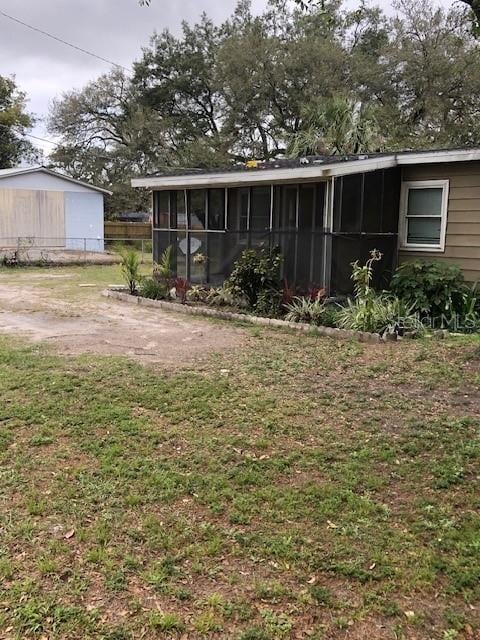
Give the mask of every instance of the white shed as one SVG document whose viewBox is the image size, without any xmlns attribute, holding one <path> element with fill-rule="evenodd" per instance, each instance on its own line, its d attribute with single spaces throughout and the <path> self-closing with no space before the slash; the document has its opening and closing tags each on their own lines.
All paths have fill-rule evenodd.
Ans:
<svg viewBox="0 0 480 640">
<path fill-rule="evenodd" d="M 104 251 L 104 195 L 110 192 L 74 179 L 41 166 L 35 167 L 7 169 L 0 170 L 0 247 L 16 246 L 20 242 L 27 240 L 37 247 L 63 248 L 74 250 Z"/>
</svg>

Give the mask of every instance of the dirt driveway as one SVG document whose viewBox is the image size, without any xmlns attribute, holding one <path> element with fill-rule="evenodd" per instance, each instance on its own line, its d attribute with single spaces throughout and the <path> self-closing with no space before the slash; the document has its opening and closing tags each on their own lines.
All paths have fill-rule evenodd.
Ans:
<svg viewBox="0 0 480 640">
<path fill-rule="evenodd" d="M 102 297 L 101 292 L 108 282 L 119 283 L 118 267 L 91 266 L 87 267 L 11 270 L 0 270 L 0 333 L 26 338 L 34 342 L 45 342 L 53 345 L 56 351 L 65 354 L 90 353 L 112 355 L 125 355 L 144 362 L 180 366 L 202 357 L 238 347 L 248 339 L 248 333 L 233 326 L 158 310 L 151 310 L 128 305 Z"/>
</svg>

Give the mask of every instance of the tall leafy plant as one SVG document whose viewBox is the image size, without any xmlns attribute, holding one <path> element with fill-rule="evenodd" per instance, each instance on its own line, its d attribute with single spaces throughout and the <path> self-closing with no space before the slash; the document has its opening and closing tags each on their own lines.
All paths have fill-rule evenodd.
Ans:
<svg viewBox="0 0 480 640">
<path fill-rule="evenodd" d="M 236 294 L 246 298 L 251 309 L 255 309 L 260 300 L 264 306 L 266 296 L 278 297 L 281 290 L 280 275 L 280 269 L 282 262 L 282 256 L 278 248 L 272 249 L 264 248 L 260 249 L 248 249 L 244 251 L 239 259 L 235 264 L 232 272 L 227 282 L 228 286 L 233 289 Z"/>
<path fill-rule="evenodd" d="M 382 259 L 382 254 L 376 248 L 370 252 L 370 257 L 363 266 L 357 261 L 352 264 L 352 277 L 355 295 L 354 299 L 349 298 L 345 306 L 338 313 L 338 327 L 360 331 L 384 333 L 386 332 L 397 333 L 405 328 L 421 330 L 421 326 L 416 316 L 412 313 L 412 309 L 396 296 L 383 293 L 377 293 L 371 286 L 373 275 L 373 265 Z"/>
<path fill-rule="evenodd" d="M 171 282 L 173 275 L 173 250 L 170 244 L 163 252 L 158 263 L 155 264 L 153 269 L 154 279 L 155 279 L 164 284 L 167 285 Z"/>
<path fill-rule="evenodd" d="M 140 269 L 140 258 L 137 251 L 134 249 L 125 249 L 120 251 L 121 259 L 121 270 L 122 276 L 126 283 L 130 293 L 133 295 L 137 292 L 139 282 L 141 278 Z"/>
</svg>

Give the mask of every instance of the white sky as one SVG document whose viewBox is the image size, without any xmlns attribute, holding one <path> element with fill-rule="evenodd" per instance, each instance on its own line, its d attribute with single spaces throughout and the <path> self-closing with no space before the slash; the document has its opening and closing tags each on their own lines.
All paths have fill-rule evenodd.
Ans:
<svg viewBox="0 0 480 640">
<path fill-rule="evenodd" d="M 176 34 L 179 30 L 182 19 L 194 22 L 204 10 L 216 21 L 221 21 L 231 14 L 237 0 L 152 0 L 151 7 L 139 7 L 137 0 L 2 0 L 0 10 L 28 23 L 127 67 L 141 55 L 142 46 L 146 46 L 153 32 L 168 28 Z M 0 15 L 0 75 L 15 76 L 19 87 L 27 93 L 29 100 L 29 109 L 40 119 L 33 133 L 43 137 L 48 137 L 41 119 L 46 116 L 51 99 L 69 89 L 82 87 L 86 83 L 109 69 L 109 65 L 31 31 Z M 253 0 L 252 5 L 255 12 L 261 11 L 266 4 L 266 0 Z M 381 0 L 374 3 L 387 9 L 391 7 L 391 0 Z M 452 0 L 439 0 L 445 5 L 452 4 Z M 355 6 L 355 0 L 348 0 L 347 4 Z M 50 145 L 42 145 L 46 151 Z"/>
</svg>

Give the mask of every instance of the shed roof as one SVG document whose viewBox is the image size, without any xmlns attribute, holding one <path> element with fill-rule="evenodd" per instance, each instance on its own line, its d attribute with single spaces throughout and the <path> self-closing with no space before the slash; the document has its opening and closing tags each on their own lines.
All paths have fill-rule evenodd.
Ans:
<svg viewBox="0 0 480 640">
<path fill-rule="evenodd" d="M 391 152 L 348 155 L 310 156 L 294 159 L 280 159 L 242 164 L 237 164 L 222 168 L 204 169 L 172 169 L 132 180 L 133 187 L 167 188 L 185 188 L 199 186 L 221 186 L 286 181 L 322 179 L 355 173 L 412 164 L 423 164 L 480 160 L 480 147 L 433 150 Z"/>
<path fill-rule="evenodd" d="M 39 166 L 25 167 L 19 167 L 7 169 L 0 169 L 0 180 L 4 178 L 20 175 L 30 174 L 39 172 L 47 174 L 84 187 L 88 189 L 109 195 L 112 193 L 107 190 L 73 178 L 60 172 L 55 171 L 44 166 L 38 165 Z"/>
</svg>

